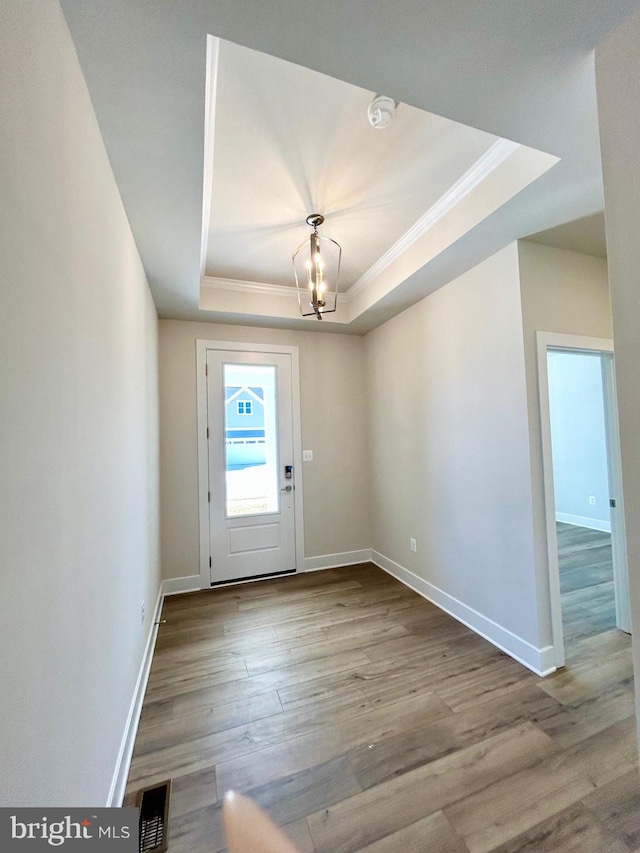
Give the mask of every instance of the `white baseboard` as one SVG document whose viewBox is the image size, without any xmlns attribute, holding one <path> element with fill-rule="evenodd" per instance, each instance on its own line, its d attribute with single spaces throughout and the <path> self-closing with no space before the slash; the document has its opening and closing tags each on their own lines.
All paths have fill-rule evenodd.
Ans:
<svg viewBox="0 0 640 853">
<path fill-rule="evenodd" d="M 371 549 L 363 549 L 354 551 L 310 557 L 305 558 L 304 563 L 304 572 L 315 571 L 367 562 L 371 560 Z"/>
<path fill-rule="evenodd" d="M 545 676 L 555 671 L 553 646 L 541 648 L 536 647 L 510 631 L 397 563 L 372 549 L 371 561 L 413 590 L 465 625 L 538 675 Z"/>
<path fill-rule="evenodd" d="M 152 661 L 160 616 L 164 599 L 167 596 L 201 589 L 200 575 L 163 580 L 160 585 L 153 617 L 128 716 L 107 801 L 107 807 L 120 807 L 123 801 L 143 702 Z"/>
<path fill-rule="evenodd" d="M 151 625 L 132 699 L 123 735 L 106 805 L 110 807 L 120 807 L 123 801 L 143 702 L 155 647 L 155 643 L 164 597 L 201 590 L 202 586 L 200 575 L 195 575 L 176 578 L 166 579 L 161 582 Z M 370 549 L 305 559 L 305 572 L 369 561 L 371 556 Z"/>
<path fill-rule="evenodd" d="M 106 805 L 110 807 L 120 807 L 123 801 L 141 712 L 154 650 L 161 610 L 164 597 L 161 584 L 159 590 L 155 608 L 142 660 L 131 703 Z"/>
<path fill-rule="evenodd" d="M 611 522 L 607 521 L 574 515 L 558 512 L 556 512 L 556 521 L 559 522 L 610 533 L 611 533 Z"/>
<path fill-rule="evenodd" d="M 371 560 L 371 552 L 369 548 L 360 550 L 305 558 L 303 572 L 315 571 L 367 562 Z M 199 591 L 203 588 L 200 575 L 194 575 L 163 580 L 161 586 L 163 597 L 195 591 Z M 237 584 L 244 581 L 236 581 Z M 209 589 L 208 585 L 205 589 Z"/>
<path fill-rule="evenodd" d="M 203 588 L 200 575 L 194 575 L 162 580 L 161 589 L 163 597 L 171 595 L 180 594 L 188 592 L 199 591 Z"/>
<path fill-rule="evenodd" d="M 555 651 L 553 645 L 549 645 L 539 649 L 538 651 L 540 656 L 540 669 L 536 671 L 536 674 L 545 677 L 557 671 L 555 660 Z"/>
<path fill-rule="evenodd" d="M 549 646 L 539 649 L 390 559 L 372 549 L 363 549 L 355 551 L 305 558 L 305 572 L 321 570 L 371 561 L 401 582 L 467 626 L 538 675 L 545 676 L 555 671 L 553 646 Z M 154 613 L 129 712 L 107 801 L 107 807 L 119 807 L 123 802 L 131 760 L 155 645 L 156 636 L 164 598 L 172 595 L 201 590 L 201 580 L 199 575 L 163 580 L 160 586 Z"/>
</svg>

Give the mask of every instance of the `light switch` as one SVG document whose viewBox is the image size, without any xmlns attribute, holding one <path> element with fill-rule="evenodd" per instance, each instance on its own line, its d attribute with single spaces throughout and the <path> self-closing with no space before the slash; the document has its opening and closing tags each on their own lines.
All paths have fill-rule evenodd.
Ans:
<svg viewBox="0 0 640 853">
<path fill-rule="evenodd" d="M 311 450 L 303 450 L 303 460 L 304 462 L 313 461 L 313 451 Z"/>
</svg>

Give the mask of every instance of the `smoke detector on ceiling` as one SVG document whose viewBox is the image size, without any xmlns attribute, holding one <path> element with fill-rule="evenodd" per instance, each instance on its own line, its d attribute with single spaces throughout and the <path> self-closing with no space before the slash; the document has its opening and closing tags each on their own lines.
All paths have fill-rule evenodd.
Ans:
<svg viewBox="0 0 640 853">
<path fill-rule="evenodd" d="M 376 95 L 369 105 L 367 112 L 369 121 L 373 128 L 378 129 L 386 128 L 391 122 L 395 114 L 398 103 L 389 97 L 381 95 Z"/>
</svg>

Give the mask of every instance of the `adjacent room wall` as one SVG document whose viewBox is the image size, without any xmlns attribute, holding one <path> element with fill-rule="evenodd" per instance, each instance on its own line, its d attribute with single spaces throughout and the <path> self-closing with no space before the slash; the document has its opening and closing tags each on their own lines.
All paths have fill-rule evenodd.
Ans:
<svg viewBox="0 0 640 853">
<path fill-rule="evenodd" d="M 289 345 L 300 347 L 301 420 L 303 449 L 313 449 L 313 462 L 303 463 L 305 560 L 326 555 L 347 553 L 370 548 L 367 424 L 364 372 L 364 343 L 362 338 L 319 332 L 303 332 L 167 320 L 160 320 L 160 359 L 161 469 L 162 492 L 161 513 L 163 575 L 166 579 L 199 575 L 198 484 L 196 402 L 196 340 L 200 339 Z"/>
<path fill-rule="evenodd" d="M 536 669 L 547 666 L 540 645 L 534 567 L 529 441 L 517 245 L 513 244 L 366 336 L 372 487 L 372 546 L 382 563 Z M 411 553 L 409 538 L 416 538 L 417 553 Z"/>
<path fill-rule="evenodd" d="M 546 646 L 552 643 L 548 561 L 545 514 L 541 426 L 537 371 L 537 331 L 553 332 L 609 339 L 612 335 L 606 260 L 520 240 L 518 246 L 527 395 L 531 449 L 531 471 L 533 495 L 533 516 L 536 558 L 536 580 L 540 619 L 541 642 Z"/>
<path fill-rule="evenodd" d="M 609 490 L 602 371 L 602 363 L 600 355 L 553 351 L 548 354 L 548 377 L 556 517 L 558 521 L 610 532 Z"/>
<path fill-rule="evenodd" d="M 1 754 L 0 806 L 102 806 L 108 801 L 146 641 L 151 629 L 159 585 L 157 391 L 157 317 L 67 27 L 57 2 L 50 0 L 4 0 L 0 10 L 0 382 L 3 415 L 0 424 L 0 614 Z M 144 600 L 147 614 L 142 625 L 141 605 Z"/>
<path fill-rule="evenodd" d="M 633 635 L 633 650 L 636 684 L 640 685 L 640 517 L 640 347 L 639 341 L 640 319 L 640 242 L 637 237 L 640 218 L 640 158 L 636 155 L 640 144 L 640 13 L 636 13 L 596 51 L 596 71 L 605 199 L 605 212 L 616 356 L 616 377 L 618 398 L 632 626 L 636 629 Z M 640 719 L 640 690 L 636 690 L 637 714 Z"/>
</svg>

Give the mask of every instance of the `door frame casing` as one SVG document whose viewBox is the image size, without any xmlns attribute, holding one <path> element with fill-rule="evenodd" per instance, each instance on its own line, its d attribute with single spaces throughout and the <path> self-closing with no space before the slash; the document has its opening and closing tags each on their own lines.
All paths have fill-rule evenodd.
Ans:
<svg viewBox="0 0 640 853">
<path fill-rule="evenodd" d="M 614 494 L 616 501 L 616 519 L 612 518 L 612 541 L 614 558 L 614 581 L 616 608 L 616 623 L 625 630 L 630 630 L 628 576 L 622 483 L 614 367 L 613 369 L 614 347 L 611 339 L 538 331 L 536 335 L 537 340 L 538 393 L 540 410 L 546 535 L 549 576 L 551 615 L 555 667 L 563 667 L 565 662 L 556 520 L 547 358 L 548 350 L 555 350 L 604 356 L 601 361 L 602 369 L 607 461 L 610 494 Z"/>
<path fill-rule="evenodd" d="M 201 589 L 211 589 L 209 507 L 208 497 L 209 487 L 209 445 L 207 437 L 208 418 L 206 365 L 208 351 L 230 351 L 289 355 L 291 360 L 293 443 L 293 460 L 295 476 L 294 499 L 296 572 L 302 571 L 304 566 L 304 531 L 303 508 L 302 456 L 300 400 L 299 350 L 297 346 L 278 345 L 201 339 L 196 339 L 196 383 L 198 447 L 198 482 L 200 577 Z"/>
</svg>

